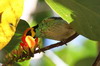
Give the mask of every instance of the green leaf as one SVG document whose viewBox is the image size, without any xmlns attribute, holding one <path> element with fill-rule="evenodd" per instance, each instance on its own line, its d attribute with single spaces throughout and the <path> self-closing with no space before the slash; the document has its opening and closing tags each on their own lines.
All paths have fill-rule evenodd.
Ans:
<svg viewBox="0 0 100 66">
<path fill-rule="evenodd" d="M 99 12 L 100 8 L 100 0 L 45 0 L 50 7 L 55 11 L 65 20 L 69 23 L 71 23 L 71 24 L 78 33 L 83 35 L 84 36 L 90 39 L 100 41 L 100 25 L 99 27 L 100 23 L 100 10 Z"/>
<path fill-rule="evenodd" d="M 65 20 L 69 23 L 73 21 L 72 16 L 71 18 L 72 10 L 68 8 L 67 8 L 64 6 L 63 6 L 61 2 L 66 2 L 66 6 L 68 3 L 67 1 L 69 0 L 63 1 L 65 0 L 45 0 L 48 5 L 55 11 L 56 11 L 57 15 L 58 14 Z M 59 4 L 59 2 L 60 2 L 60 3 Z"/>
<path fill-rule="evenodd" d="M 13 66 L 29 66 L 30 64 L 30 60 L 24 60 L 26 61 L 14 63 Z"/>
</svg>

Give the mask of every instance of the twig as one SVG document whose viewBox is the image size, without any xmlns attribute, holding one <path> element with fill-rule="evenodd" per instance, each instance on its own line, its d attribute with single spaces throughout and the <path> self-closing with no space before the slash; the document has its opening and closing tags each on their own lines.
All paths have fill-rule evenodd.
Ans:
<svg viewBox="0 0 100 66">
<path fill-rule="evenodd" d="M 41 48 L 35 51 L 34 54 L 46 51 L 47 50 L 60 46 L 61 46 L 67 43 L 77 37 L 79 34 L 75 33 L 75 34 L 71 36 L 67 39 L 62 41 L 55 44 L 50 45 L 43 48 Z M 5 65 L 12 63 L 13 60 L 9 61 L 8 63 L 4 64 L 3 65 L 3 66 L 7 66 Z"/>
<path fill-rule="evenodd" d="M 95 61 L 92 66 L 100 66 L 100 42 L 99 40 L 97 44 L 98 46 L 98 56 L 97 56 Z"/>
<path fill-rule="evenodd" d="M 75 34 L 71 36 L 67 39 L 62 41 L 55 44 L 50 45 L 43 48 L 39 49 L 34 52 L 34 54 L 37 53 L 43 52 L 50 49 L 60 46 L 61 46 L 67 43 L 77 37 L 78 35 L 76 32 Z"/>
<path fill-rule="evenodd" d="M 100 51 L 93 65 L 94 66 L 98 66 L 98 65 L 100 61 Z"/>
</svg>

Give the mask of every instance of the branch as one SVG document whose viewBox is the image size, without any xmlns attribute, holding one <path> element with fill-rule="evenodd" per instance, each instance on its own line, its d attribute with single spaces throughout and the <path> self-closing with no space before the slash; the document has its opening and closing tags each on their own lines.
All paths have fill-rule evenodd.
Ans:
<svg viewBox="0 0 100 66">
<path fill-rule="evenodd" d="M 79 34 L 75 33 L 75 34 L 71 36 L 67 39 L 62 41 L 55 44 L 50 45 L 43 48 L 41 48 L 35 51 L 34 54 L 46 51 L 47 50 L 60 46 L 61 46 L 67 43 L 77 37 Z M 6 63 L 2 65 L 4 66 L 8 64 L 10 64 L 15 60 L 11 60 Z M 28 57 L 24 54 L 22 54 L 23 56 L 16 58 L 15 57 L 16 62 L 20 57 L 21 60 L 21 57 Z M 32 53 L 32 55 L 33 55 L 33 54 Z M 31 57 L 31 56 L 30 55 L 30 57 Z"/>
<path fill-rule="evenodd" d="M 97 56 L 95 61 L 92 66 L 100 66 L 100 42 L 99 40 L 97 44 L 98 46 L 98 56 Z"/>
<path fill-rule="evenodd" d="M 60 46 L 61 46 L 67 43 L 77 37 L 79 34 L 75 33 L 75 34 L 71 36 L 67 39 L 62 41 L 55 44 L 50 45 L 43 48 L 39 49 L 34 52 L 34 54 L 37 53 L 43 52 L 50 49 Z"/>
<path fill-rule="evenodd" d="M 99 66 L 100 64 L 100 51 L 93 65 L 94 66 Z"/>
</svg>

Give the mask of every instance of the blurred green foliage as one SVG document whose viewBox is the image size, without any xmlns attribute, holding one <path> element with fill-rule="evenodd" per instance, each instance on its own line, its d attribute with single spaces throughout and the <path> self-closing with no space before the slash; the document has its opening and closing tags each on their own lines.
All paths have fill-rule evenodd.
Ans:
<svg viewBox="0 0 100 66">
<path fill-rule="evenodd" d="M 50 57 L 49 59 L 45 54 L 42 59 L 43 59 L 43 65 L 41 66 L 55 66 L 55 65 L 52 61 L 51 59 L 50 61 Z"/>
<path fill-rule="evenodd" d="M 72 45 L 69 45 L 58 52 L 56 52 L 56 53 L 62 60 L 69 64 L 70 66 L 80 66 L 83 65 L 83 66 L 91 66 L 93 63 L 97 55 L 97 45 L 96 42 L 92 41 L 92 40 L 86 40 L 85 42 L 81 44 L 81 46 L 75 45 L 72 44 Z M 91 59 L 91 61 L 86 62 L 86 60 L 90 60 Z M 81 65 L 78 65 L 80 63 Z M 80 63 L 81 62 L 81 63 Z M 84 65 L 85 64 L 85 65 Z"/>
</svg>

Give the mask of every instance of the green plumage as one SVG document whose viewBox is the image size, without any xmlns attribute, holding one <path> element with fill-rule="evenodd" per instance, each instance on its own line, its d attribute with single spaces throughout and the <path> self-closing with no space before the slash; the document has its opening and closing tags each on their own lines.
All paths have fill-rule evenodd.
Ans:
<svg viewBox="0 0 100 66">
<path fill-rule="evenodd" d="M 53 18 L 49 18 L 44 20 L 39 24 L 37 29 L 36 30 L 36 36 L 38 37 L 42 37 L 52 39 L 61 41 L 68 38 L 69 37 L 76 33 L 68 23 L 62 19 L 58 17 L 51 17 Z"/>
</svg>

